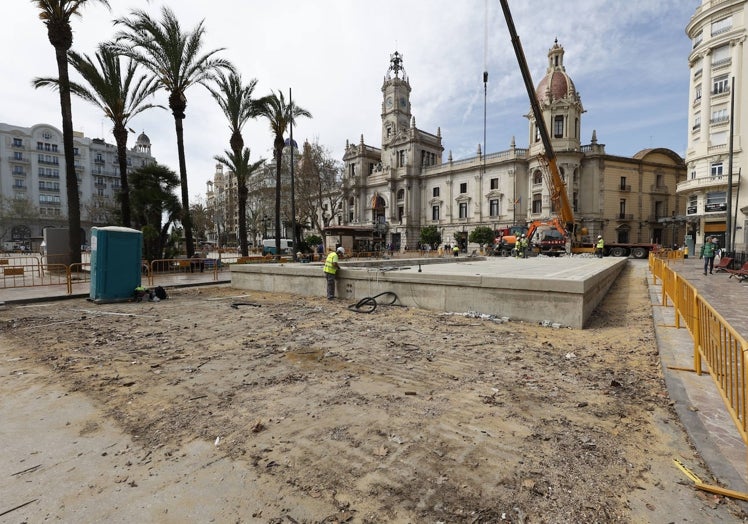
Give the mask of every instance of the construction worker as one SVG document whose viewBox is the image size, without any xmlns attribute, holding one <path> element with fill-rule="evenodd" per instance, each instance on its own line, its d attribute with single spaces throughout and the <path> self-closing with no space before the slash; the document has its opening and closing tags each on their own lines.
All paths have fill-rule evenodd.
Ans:
<svg viewBox="0 0 748 524">
<path fill-rule="evenodd" d="M 595 248 L 595 254 L 598 258 L 602 258 L 603 257 L 604 245 L 604 240 L 602 236 L 603 235 L 598 235 L 597 240 L 597 242 Z"/>
<path fill-rule="evenodd" d="M 525 234 L 523 234 L 516 240 L 515 247 L 515 258 L 526 258 L 527 240 Z"/>
<path fill-rule="evenodd" d="M 327 299 L 332 301 L 335 297 L 335 285 L 337 272 L 340 267 L 338 261 L 339 261 L 339 257 L 345 254 L 345 249 L 341 246 L 335 250 L 331 247 L 329 248 L 330 252 L 327 256 L 323 269 L 326 277 L 327 286 L 326 291 Z"/>
</svg>

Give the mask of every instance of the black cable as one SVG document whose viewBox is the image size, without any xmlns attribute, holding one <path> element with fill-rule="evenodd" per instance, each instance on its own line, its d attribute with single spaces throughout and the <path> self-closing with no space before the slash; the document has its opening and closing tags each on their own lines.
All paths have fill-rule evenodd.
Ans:
<svg viewBox="0 0 748 524">
<path fill-rule="evenodd" d="M 394 304 L 399 300 L 397 295 L 393 292 L 387 291 L 371 297 L 365 297 L 359 300 L 356 304 L 352 304 L 348 306 L 348 309 L 360 313 L 372 313 L 379 304 L 387 306 L 403 306 L 400 304 Z M 376 298 L 388 295 L 390 298 L 388 302 L 377 302 Z"/>
</svg>

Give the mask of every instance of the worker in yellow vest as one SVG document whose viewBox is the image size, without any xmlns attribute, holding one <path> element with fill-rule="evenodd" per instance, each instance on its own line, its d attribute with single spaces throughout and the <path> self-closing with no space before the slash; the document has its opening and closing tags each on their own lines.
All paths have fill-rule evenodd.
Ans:
<svg viewBox="0 0 748 524">
<path fill-rule="evenodd" d="M 598 235 L 597 240 L 597 242 L 595 248 L 595 255 L 599 258 L 603 258 L 604 244 L 604 240 L 602 236 L 603 235 Z"/>
<path fill-rule="evenodd" d="M 337 271 L 340 269 L 339 262 L 339 257 L 345 254 L 345 249 L 341 246 L 334 250 L 331 247 L 329 254 L 328 254 L 323 268 L 325 273 L 327 286 L 326 291 L 327 299 L 332 301 L 335 297 L 335 287 Z"/>
</svg>

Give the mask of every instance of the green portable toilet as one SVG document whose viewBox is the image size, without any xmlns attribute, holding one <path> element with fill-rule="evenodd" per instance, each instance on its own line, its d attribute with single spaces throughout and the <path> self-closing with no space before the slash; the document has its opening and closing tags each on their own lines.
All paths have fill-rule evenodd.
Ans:
<svg viewBox="0 0 748 524">
<path fill-rule="evenodd" d="M 98 303 L 107 302 L 127 301 L 132 298 L 135 288 L 141 285 L 142 249 L 142 232 L 130 228 L 110 226 L 99 228 L 92 228 L 91 237 L 91 269 L 90 300 Z"/>
</svg>

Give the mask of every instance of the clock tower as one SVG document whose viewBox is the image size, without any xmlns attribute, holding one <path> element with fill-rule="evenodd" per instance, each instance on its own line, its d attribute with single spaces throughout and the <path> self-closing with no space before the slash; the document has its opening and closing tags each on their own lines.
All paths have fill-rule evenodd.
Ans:
<svg viewBox="0 0 748 524">
<path fill-rule="evenodd" d="M 387 148 L 398 135 L 402 135 L 410 126 L 411 118 L 410 96 L 411 88 L 403 66 L 403 55 L 396 51 L 390 56 L 390 64 L 381 89 L 383 94 L 382 121 L 382 141 L 383 149 Z"/>
</svg>

